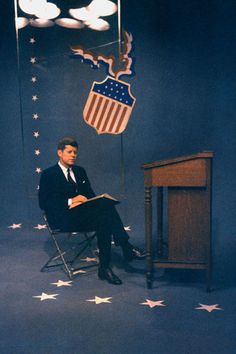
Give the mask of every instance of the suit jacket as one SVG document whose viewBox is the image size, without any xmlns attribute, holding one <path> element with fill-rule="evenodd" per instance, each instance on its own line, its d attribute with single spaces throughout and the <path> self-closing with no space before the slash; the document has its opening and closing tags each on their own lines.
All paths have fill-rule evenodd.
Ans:
<svg viewBox="0 0 236 354">
<path fill-rule="evenodd" d="M 88 198 L 94 197 L 95 194 L 91 187 L 90 182 L 87 176 L 85 169 L 79 166 L 73 166 L 72 169 L 74 173 L 77 183 L 77 192 L 75 189 L 67 180 L 64 175 L 62 170 L 58 164 L 45 170 L 44 170 L 41 176 L 38 196 L 39 198 L 39 205 L 41 209 L 45 211 L 49 223 L 52 228 L 58 228 L 62 230 L 69 230 L 74 225 L 71 225 L 71 211 L 68 206 L 68 199 L 74 197 L 79 194 L 86 196 Z"/>
</svg>

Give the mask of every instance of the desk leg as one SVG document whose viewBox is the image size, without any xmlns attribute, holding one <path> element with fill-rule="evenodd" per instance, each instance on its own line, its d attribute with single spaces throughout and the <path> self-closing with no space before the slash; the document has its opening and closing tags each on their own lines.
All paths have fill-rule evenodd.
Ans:
<svg viewBox="0 0 236 354">
<path fill-rule="evenodd" d="M 146 252 L 146 274 L 147 286 L 150 290 L 152 287 L 153 268 L 152 259 L 152 191 L 150 187 L 145 187 L 145 232 Z"/>
<path fill-rule="evenodd" d="M 207 274 L 207 292 L 213 291 L 212 290 L 211 285 L 212 281 L 212 172 L 211 174 L 212 168 L 212 161 L 208 161 L 208 180 L 209 180 L 207 189 L 208 193 L 209 209 L 209 234 L 208 251 L 208 255 Z"/>
<path fill-rule="evenodd" d="M 158 187 L 157 192 L 157 250 L 158 256 L 160 259 L 163 255 L 163 187 Z"/>
</svg>

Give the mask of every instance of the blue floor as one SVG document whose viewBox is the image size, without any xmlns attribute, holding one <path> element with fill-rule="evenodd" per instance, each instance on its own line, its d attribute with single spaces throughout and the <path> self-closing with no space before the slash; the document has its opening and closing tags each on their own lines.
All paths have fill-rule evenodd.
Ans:
<svg viewBox="0 0 236 354">
<path fill-rule="evenodd" d="M 51 250 L 47 230 L 37 230 L 11 229 L 4 226 L 1 230 L 1 255 L 0 259 L 1 287 L 0 296 L 1 307 L 0 354 L 58 354 L 62 353 L 75 354 L 136 354 L 196 354 L 231 354 L 236 353 L 236 284 L 222 278 L 223 270 L 216 268 L 214 276 L 215 288 L 210 294 L 205 291 L 204 277 L 202 273 L 181 271 L 156 271 L 154 285 L 152 291 L 146 288 L 144 261 L 135 261 L 125 267 L 118 249 L 113 247 L 113 257 L 114 269 L 124 283 L 120 286 L 115 286 L 99 280 L 95 270 L 88 275 L 78 275 L 69 286 L 56 286 L 57 280 L 70 281 L 60 269 L 43 273 L 39 270 L 46 261 Z M 202 305 L 218 305 L 219 310 L 208 311 L 204 309 L 195 309 Z M 39 297 L 44 292 L 54 298 L 41 301 Z M 148 299 L 162 306 L 148 306 Z M 102 299 L 107 302 L 95 303 L 96 297 Z"/>
</svg>

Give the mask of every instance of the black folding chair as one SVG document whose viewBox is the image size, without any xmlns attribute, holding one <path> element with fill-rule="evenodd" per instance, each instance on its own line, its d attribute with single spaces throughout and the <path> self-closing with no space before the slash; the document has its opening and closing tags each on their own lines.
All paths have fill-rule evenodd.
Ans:
<svg viewBox="0 0 236 354">
<path fill-rule="evenodd" d="M 66 232 L 59 230 L 51 228 L 48 222 L 46 214 L 43 215 L 48 230 L 51 237 L 53 241 L 53 244 L 56 250 L 55 252 L 49 259 L 41 269 L 41 272 L 57 267 L 61 266 L 66 274 L 71 279 L 76 275 L 86 273 L 86 269 L 93 267 L 98 265 L 98 250 L 94 248 L 93 242 L 96 236 L 96 232 L 87 232 L 83 231 L 75 232 Z M 83 255 L 86 258 L 82 258 Z"/>
</svg>

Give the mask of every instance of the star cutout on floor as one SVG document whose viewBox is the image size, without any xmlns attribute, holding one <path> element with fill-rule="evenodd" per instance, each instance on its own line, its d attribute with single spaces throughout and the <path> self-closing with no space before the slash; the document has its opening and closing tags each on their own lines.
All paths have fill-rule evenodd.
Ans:
<svg viewBox="0 0 236 354">
<path fill-rule="evenodd" d="M 112 297 L 101 298 L 97 296 L 94 297 L 96 298 L 87 300 L 85 301 L 91 302 L 95 302 L 96 304 L 107 303 L 111 303 L 110 299 L 112 299 Z"/>
<path fill-rule="evenodd" d="M 30 38 L 30 42 L 29 40 L 30 44 L 34 44 L 36 42 L 35 38 L 31 37 L 33 38 Z"/>
<path fill-rule="evenodd" d="M 146 305 L 150 307 L 151 308 L 158 306 L 167 306 L 163 304 L 164 300 L 155 301 L 147 299 L 146 298 L 146 302 L 140 303 L 142 305 Z"/>
<path fill-rule="evenodd" d="M 39 118 L 39 115 L 36 113 L 35 112 L 32 116 L 33 119 L 36 120 Z"/>
<path fill-rule="evenodd" d="M 56 296 L 60 295 L 58 294 L 47 294 L 43 292 L 42 293 L 42 294 L 37 296 L 33 296 L 33 298 L 39 298 L 41 302 L 42 301 L 47 300 L 53 299 L 51 300 L 56 300 Z"/>
<path fill-rule="evenodd" d="M 19 223 L 21 224 L 17 224 L 13 223 L 12 225 L 8 226 L 8 228 L 15 229 L 21 228 L 21 225 L 23 224 Z"/>
<path fill-rule="evenodd" d="M 56 285 L 57 287 L 66 286 L 72 286 L 72 281 L 65 281 L 59 280 L 55 283 L 51 283 L 52 285 Z"/>
<path fill-rule="evenodd" d="M 35 155 L 37 155 L 37 156 L 41 154 L 39 153 L 41 153 L 39 149 L 36 149 L 35 151 Z"/>
<path fill-rule="evenodd" d="M 90 262 L 94 262 L 98 260 L 95 258 L 86 257 L 87 258 L 81 259 L 81 261 Z"/>
<path fill-rule="evenodd" d="M 37 95 L 33 95 L 32 97 L 32 101 L 34 101 L 34 102 L 38 100 L 38 96 Z"/>
<path fill-rule="evenodd" d="M 38 138 L 40 134 L 38 133 L 40 132 L 33 132 L 33 136 L 36 138 Z"/>
<path fill-rule="evenodd" d="M 219 306 L 218 304 L 210 305 L 203 304 L 199 303 L 200 307 L 196 307 L 195 309 L 200 310 L 206 310 L 207 312 L 211 312 L 215 310 L 222 310 L 222 308 L 217 307 Z"/>
<path fill-rule="evenodd" d="M 39 224 L 33 228 L 40 230 L 42 229 L 46 229 L 47 228 L 46 224 Z"/>
<path fill-rule="evenodd" d="M 30 59 L 30 63 L 35 64 L 36 62 L 36 57 L 31 57 Z"/>
</svg>

